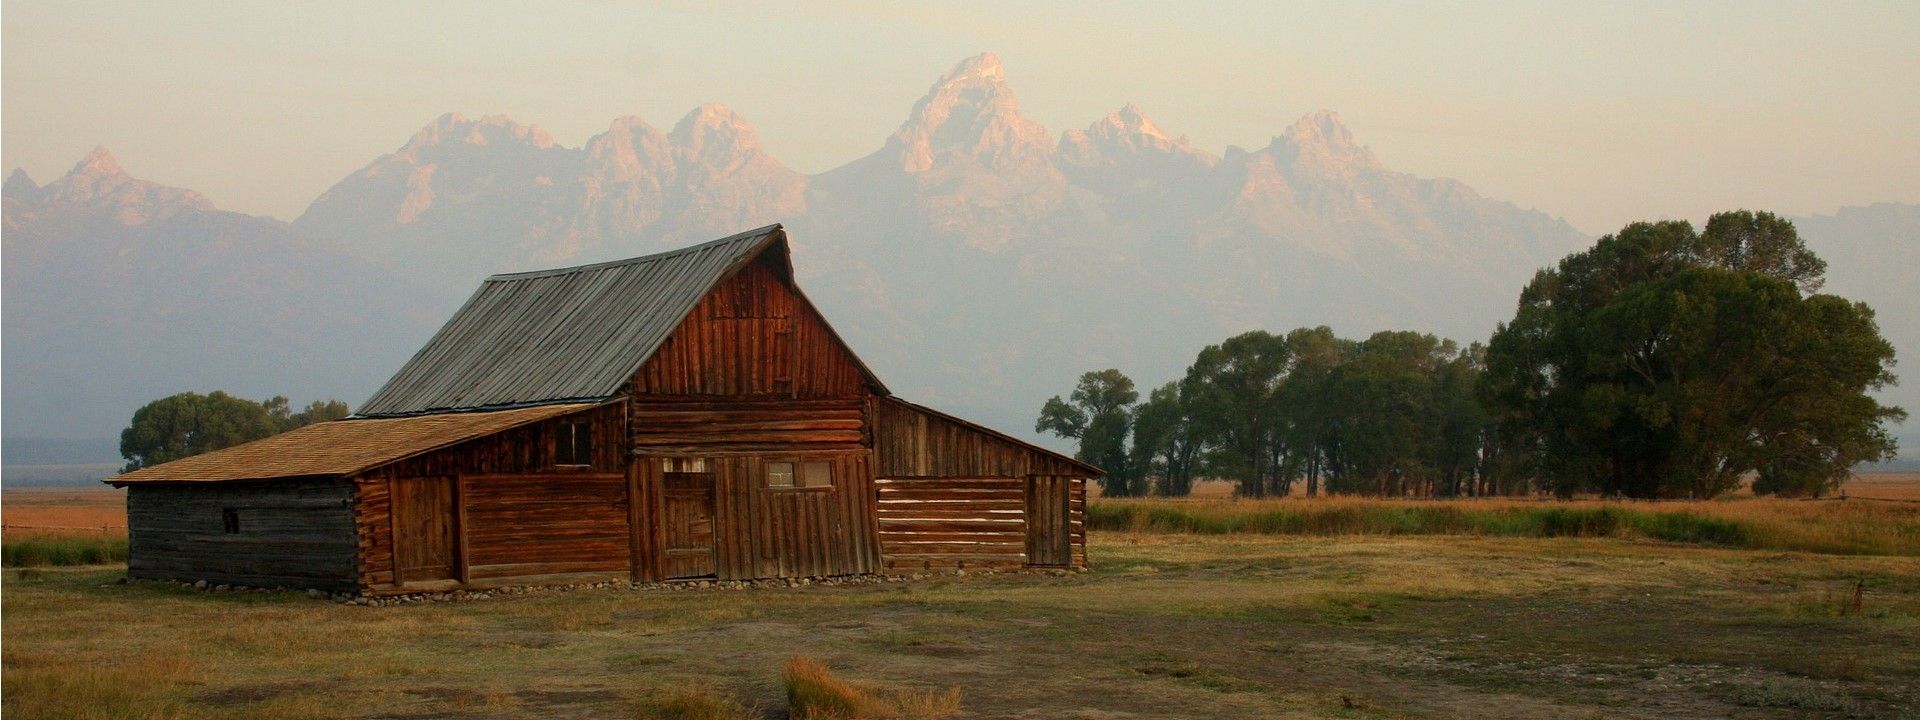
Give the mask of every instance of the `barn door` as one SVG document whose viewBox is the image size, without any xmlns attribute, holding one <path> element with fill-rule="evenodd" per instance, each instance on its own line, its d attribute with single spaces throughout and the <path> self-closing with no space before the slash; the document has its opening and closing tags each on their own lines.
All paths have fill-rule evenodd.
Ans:
<svg viewBox="0 0 1920 720">
<path fill-rule="evenodd" d="M 716 571 L 714 526 L 715 472 L 665 472 L 662 476 L 662 521 L 664 528 L 663 576 L 668 579 L 706 577 L 714 576 Z"/>
<path fill-rule="evenodd" d="M 1071 564 L 1069 512 L 1070 479 L 1065 477 L 1034 476 L 1029 479 L 1026 499 L 1028 564 L 1039 566 L 1066 566 Z"/>
<path fill-rule="evenodd" d="M 446 477 L 395 478 L 392 482 L 392 514 L 396 584 L 451 580 L 457 578 L 456 519 L 454 478 Z"/>
</svg>

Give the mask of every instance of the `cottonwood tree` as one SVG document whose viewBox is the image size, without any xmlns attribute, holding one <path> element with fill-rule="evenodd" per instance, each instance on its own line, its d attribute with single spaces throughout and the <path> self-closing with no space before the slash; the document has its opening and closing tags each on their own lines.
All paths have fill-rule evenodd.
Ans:
<svg viewBox="0 0 1920 720">
<path fill-rule="evenodd" d="M 336 400 L 316 401 L 299 413 L 290 413 L 288 399 L 278 396 L 265 402 L 256 402 L 216 391 L 205 395 L 193 392 L 180 393 L 150 402 L 135 411 L 129 426 L 121 433 L 120 452 L 127 462 L 122 471 L 126 472 L 263 438 L 314 422 L 344 417 L 348 414 L 346 403 Z"/>
<path fill-rule="evenodd" d="M 1686 222 L 1634 223 L 1541 273 L 1523 290 L 1514 320 L 1499 327 L 1488 346 L 1483 395 L 1498 421 L 1505 449 L 1532 455 L 1528 462 L 1556 492 L 1591 491 L 1635 497 L 1711 497 L 1735 488 L 1748 473 L 1761 473 L 1757 490 L 1816 495 L 1833 489 L 1856 463 L 1891 457 L 1896 446 L 1884 427 L 1905 416 L 1901 409 L 1879 405 L 1868 393 L 1892 382 L 1893 348 L 1880 336 L 1868 306 L 1813 292 L 1821 286 L 1824 263 L 1803 245 L 1790 223 L 1768 213 L 1715 214 L 1701 234 Z"/>
<path fill-rule="evenodd" d="M 1128 440 L 1133 421 L 1132 409 L 1139 397 L 1132 380 L 1115 368 L 1084 373 L 1067 401 L 1055 395 L 1044 403 L 1034 430 L 1078 440 L 1077 459 L 1100 467 L 1107 473 L 1100 480 L 1103 495 L 1111 497 L 1139 496 L 1146 493 L 1146 483 L 1133 466 Z"/>
<path fill-rule="evenodd" d="M 1207 464 L 1214 473 L 1237 480 L 1239 496 L 1256 497 L 1287 494 L 1292 478 L 1281 473 L 1284 436 L 1277 397 L 1293 359 L 1285 338 L 1263 331 L 1250 331 L 1203 349 L 1187 372 L 1184 384 L 1189 411 L 1211 453 Z"/>
<path fill-rule="evenodd" d="M 1154 494 L 1171 497 L 1189 495 L 1200 463 L 1203 446 L 1201 435 L 1192 419 L 1179 382 L 1170 382 L 1150 392 L 1148 400 L 1134 410 L 1134 430 L 1131 462 L 1136 471 L 1152 480 L 1151 489 Z"/>
</svg>

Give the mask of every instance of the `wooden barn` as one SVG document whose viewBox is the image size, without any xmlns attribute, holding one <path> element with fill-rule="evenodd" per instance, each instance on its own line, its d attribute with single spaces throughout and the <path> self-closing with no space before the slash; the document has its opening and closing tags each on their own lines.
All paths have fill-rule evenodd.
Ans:
<svg viewBox="0 0 1920 720">
<path fill-rule="evenodd" d="M 374 594 L 607 580 L 762 579 L 961 569 L 1085 566 L 1085 486 L 1099 468 L 893 396 L 840 338 L 796 285 L 785 232 L 777 225 L 675 251 L 614 262 L 490 277 L 432 339 L 349 419 L 313 425 L 267 439 L 118 475 L 106 482 L 127 488 L 131 577 L 313 588 Z"/>
</svg>

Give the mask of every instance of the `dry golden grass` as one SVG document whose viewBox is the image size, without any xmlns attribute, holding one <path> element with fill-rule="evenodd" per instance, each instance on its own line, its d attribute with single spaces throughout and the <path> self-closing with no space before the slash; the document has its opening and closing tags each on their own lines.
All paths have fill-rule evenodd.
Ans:
<svg viewBox="0 0 1920 720">
<path fill-rule="evenodd" d="M 1591 500 L 1565 501 L 1497 498 L 1442 500 L 1381 499 L 1340 496 L 1257 500 L 1188 499 L 1098 499 L 1089 508 L 1089 526 L 1107 530 L 1211 534 L 1234 533 L 1310 535 L 1473 535 L 1539 537 L 1569 536 L 1647 539 L 1762 549 L 1848 554 L 1920 555 L 1920 503 L 1861 500 L 1789 500 L 1751 497 L 1697 502 L 1626 502 Z"/>
<path fill-rule="evenodd" d="M 179 691 L 184 684 L 200 679 L 200 670 L 180 648 L 149 651 L 139 655 L 105 661 L 78 661 L 74 658 L 21 653 L 9 648 L 5 655 L 4 695 L 4 716 L 22 718 L 124 720 L 168 720 L 194 716 L 183 703 Z"/>
<path fill-rule="evenodd" d="M 649 689 L 636 694 L 633 704 L 634 717 L 644 720 L 760 720 L 765 717 L 762 708 L 745 704 L 729 693 L 711 688 L 697 686 L 665 689 Z"/>
<path fill-rule="evenodd" d="M 1842 485 L 1843 493 L 1846 497 L 1920 501 L 1920 472 L 1873 472 L 1856 473 L 1853 479 Z M 1189 499 L 1206 500 L 1220 500 L 1233 499 L 1236 486 L 1233 482 L 1221 480 L 1202 480 L 1195 483 Z M 1306 498 L 1305 482 L 1295 482 L 1288 497 L 1297 498 Z M 1092 497 L 1099 497 L 1099 487 L 1096 483 L 1089 486 L 1089 492 Z M 1748 496 L 1744 490 L 1735 495 L 1742 498 Z"/>
<path fill-rule="evenodd" d="M 8 490 L 0 493 L 0 516 L 4 517 L 4 535 L 9 538 L 52 535 L 57 536 L 124 535 L 127 528 L 124 491 L 104 489 L 42 489 Z"/>
<path fill-rule="evenodd" d="M 1851 498 L 1859 498 L 1913 501 L 1920 502 L 1920 472 L 1877 472 L 1859 474 L 1841 487 L 1844 495 Z"/>
<path fill-rule="evenodd" d="M 1745 714 L 1735 690 L 1805 680 L 1858 707 L 1862 717 L 1891 717 L 1920 698 L 1908 680 L 1920 665 L 1920 557 L 1823 555 L 1586 538 L 1448 537 L 1318 537 L 1094 532 L 1091 574 L 934 577 L 911 583 L 730 592 L 587 591 L 366 609 L 309 600 L 299 593 L 209 593 L 150 583 L 116 584 L 117 567 L 8 570 L 3 586 L 7 717 L 496 717 L 785 717 L 787 691 L 779 671 L 795 654 L 827 659 L 834 679 L 853 688 L 961 688 L 969 712 L 983 717 L 1324 718 L 1461 717 L 1495 706 L 1507 717 L 1719 717 Z M 945 695 L 925 692 L 937 713 Z"/>
<path fill-rule="evenodd" d="M 837 677 L 822 663 L 806 655 L 795 655 L 784 667 L 782 677 L 788 700 L 790 718 L 794 720 L 931 720 L 953 716 L 960 712 L 960 690 L 956 686 L 943 692 L 886 687 L 869 684 L 854 684 Z"/>
</svg>

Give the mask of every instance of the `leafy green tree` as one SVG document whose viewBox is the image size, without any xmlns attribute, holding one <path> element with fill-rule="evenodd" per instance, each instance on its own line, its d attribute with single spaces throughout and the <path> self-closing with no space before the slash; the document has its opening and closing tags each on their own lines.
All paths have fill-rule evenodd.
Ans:
<svg viewBox="0 0 1920 720">
<path fill-rule="evenodd" d="M 1329 327 L 1295 329 L 1285 336 L 1291 356 L 1292 367 L 1285 381 L 1276 393 L 1277 408 L 1286 445 L 1293 450 L 1288 454 L 1293 463 L 1282 471 L 1290 476 L 1304 476 L 1306 493 L 1310 497 L 1319 495 L 1327 457 L 1337 441 L 1334 419 L 1339 400 L 1333 392 L 1330 380 L 1334 370 L 1354 349 L 1355 343 L 1336 337 Z"/>
<path fill-rule="evenodd" d="M 277 429 L 266 408 L 261 404 L 216 391 L 207 395 L 191 392 L 181 393 L 154 401 L 136 411 L 129 427 L 122 432 L 120 450 L 128 462 L 122 471 L 129 471 L 255 440 L 274 434 Z"/>
<path fill-rule="evenodd" d="M 279 396 L 260 403 L 215 391 L 205 395 L 192 392 L 181 393 L 150 402 L 135 412 L 129 426 L 121 433 L 120 452 L 127 462 L 122 471 L 126 472 L 263 438 L 315 422 L 345 417 L 348 413 L 346 403 L 336 400 L 316 401 L 299 413 L 290 413 L 287 398 Z"/>
<path fill-rule="evenodd" d="M 1905 415 L 1898 408 L 1882 407 L 1866 393 L 1891 382 L 1892 347 L 1881 338 L 1867 306 L 1824 295 L 1803 295 L 1821 286 L 1824 264 L 1800 242 L 1790 223 L 1766 213 L 1716 214 L 1702 234 L 1684 222 L 1635 223 L 1538 275 L 1524 291 L 1514 319 L 1498 328 L 1489 346 L 1483 394 L 1494 414 L 1503 448 L 1532 456 L 1509 467 L 1529 466 L 1559 494 L 1588 491 L 1639 497 L 1711 497 L 1736 487 L 1747 473 L 1761 472 L 1760 489 L 1815 494 L 1832 489 L 1856 462 L 1890 457 L 1895 447 L 1884 425 Z"/>
<path fill-rule="evenodd" d="M 1264 331 L 1250 331 L 1203 349 L 1188 371 L 1185 383 L 1191 416 L 1210 450 L 1209 467 L 1220 475 L 1236 479 L 1240 496 L 1257 497 L 1287 493 L 1291 479 L 1281 472 L 1284 437 L 1277 397 L 1292 361 L 1286 339 Z"/>
<path fill-rule="evenodd" d="M 1128 449 L 1128 437 L 1132 429 L 1132 408 L 1139 396 L 1132 380 L 1115 368 L 1084 373 L 1067 401 L 1055 396 L 1045 402 L 1035 426 L 1036 431 L 1079 440 L 1076 458 L 1102 468 L 1107 474 L 1100 479 L 1103 495 L 1123 497 L 1144 495 L 1147 489 L 1143 476 L 1133 467 L 1132 456 Z"/>
<path fill-rule="evenodd" d="M 1428 335 L 1404 331 L 1383 331 L 1360 343 L 1350 359 L 1335 368 L 1330 378 L 1331 391 L 1338 400 L 1333 419 L 1340 449 L 1330 467 L 1332 484 L 1339 491 L 1388 496 L 1432 493 L 1433 461 L 1439 417 L 1433 401 L 1436 370 L 1457 352 L 1453 343 Z"/>
<path fill-rule="evenodd" d="M 1475 342 L 1464 352 L 1438 361 L 1433 369 L 1431 381 L 1434 424 L 1429 430 L 1433 435 L 1431 466 L 1437 474 L 1435 494 L 1446 497 L 1485 494 L 1478 481 L 1485 473 L 1486 448 L 1491 420 L 1477 394 L 1483 370 L 1485 347 Z"/>
<path fill-rule="evenodd" d="M 1135 470 L 1153 479 L 1152 491 L 1159 496 L 1185 496 L 1191 493 L 1203 448 L 1199 431 L 1189 414 L 1180 382 L 1170 382 L 1150 392 L 1148 401 L 1138 406 L 1134 413 L 1134 437 L 1131 464 Z"/>
<path fill-rule="evenodd" d="M 348 406 L 343 400 L 315 400 L 300 412 L 291 412 L 288 400 L 283 396 L 276 396 L 262 404 L 268 409 L 269 415 L 274 421 L 278 432 L 283 432 L 314 423 L 342 419 L 351 414 Z"/>
</svg>

